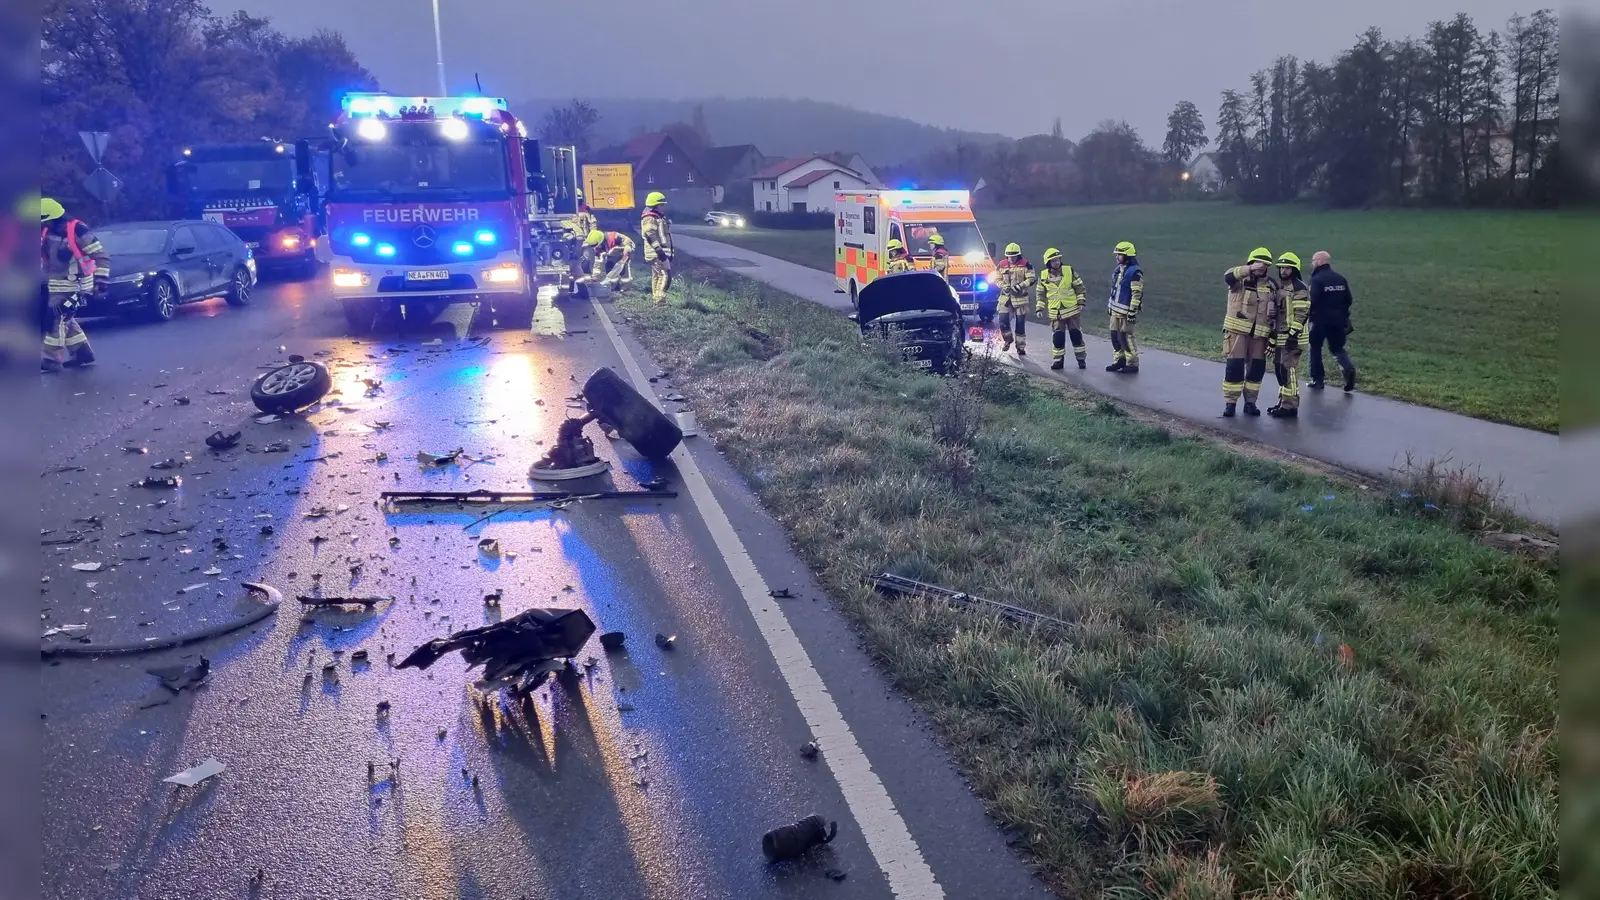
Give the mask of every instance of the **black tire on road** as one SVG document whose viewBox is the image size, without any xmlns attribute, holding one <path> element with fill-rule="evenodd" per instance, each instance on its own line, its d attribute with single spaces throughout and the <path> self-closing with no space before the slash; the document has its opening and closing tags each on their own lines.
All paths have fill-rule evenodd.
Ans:
<svg viewBox="0 0 1600 900">
<path fill-rule="evenodd" d="M 261 411 L 280 415 L 294 412 L 320 400 L 332 386 L 331 375 L 323 365 L 307 360 L 278 367 L 265 373 L 251 385 L 251 399 Z"/>
<path fill-rule="evenodd" d="M 253 288 L 252 280 L 248 270 L 242 267 L 235 271 L 228 291 L 225 295 L 226 302 L 230 305 L 240 307 L 249 305 Z"/>
<path fill-rule="evenodd" d="M 159 275 L 150 289 L 145 312 L 147 318 L 156 322 L 164 322 L 173 318 L 178 301 L 178 293 L 175 283 L 167 275 Z"/>
<path fill-rule="evenodd" d="M 614 430 L 643 456 L 653 460 L 665 459 L 682 441 L 683 434 L 678 426 L 610 368 L 599 368 L 584 383 L 583 395 L 588 407 L 601 422 Z"/>
<path fill-rule="evenodd" d="M 849 295 L 852 306 L 852 308 L 859 309 L 858 296 L 858 290 L 857 283 L 852 279 L 849 285 Z"/>
<path fill-rule="evenodd" d="M 343 301 L 342 305 L 349 329 L 352 334 L 367 334 L 373 330 L 380 310 L 380 301 L 376 299 L 352 299 Z"/>
</svg>

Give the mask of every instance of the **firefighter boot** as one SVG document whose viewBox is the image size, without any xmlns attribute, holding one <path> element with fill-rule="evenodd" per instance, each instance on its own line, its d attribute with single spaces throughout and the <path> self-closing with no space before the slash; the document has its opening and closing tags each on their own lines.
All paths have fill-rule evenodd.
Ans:
<svg viewBox="0 0 1600 900">
<path fill-rule="evenodd" d="M 1054 359 L 1049 368 L 1054 371 L 1060 371 L 1064 369 L 1064 359 Z"/>
<path fill-rule="evenodd" d="M 1123 372 L 1126 368 L 1126 365 L 1120 358 L 1111 364 L 1105 367 L 1105 371 L 1117 373 Z"/>
<path fill-rule="evenodd" d="M 1281 404 L 1268 409 L 1267 413 L 1270 417 L 1284 419 L 1294 419 L 1298 417 L 1298 408 L 1285 408 Z"/>
<path fill-rule="evenodd" d="M 1236 403 L 1232 402 L 1226 402 L 1222 415 L 1224 418 L 1231 418 L 1236 416 Z"/>
<path fill-rule="evenodd" d="M 90 366 L 95 363 L 95 356 L 89 345 L 85 343 L 77 348 L 63 365 L 68 368 L 78 368 Z"/>
<path fill-rule="evenodd" d="M 1087 368 L 1086 359 L 1082 357 L 1077 357 L 1077 366 L 1079 370 L 1084 370 Z"/>
<path fill-rule="evenodd" d="M 1139 367 L 1137 363 L 1132 364 L 1124 364 L 1123 368 L 1119 370 L 1122 374 L 1137 374 L 1139 371 Z"/>
<path fill-rule="evenodd" d="M 1244 405 L 1244 413 L 1246 416 L 1257 417 L 1261 415 L 1260 409 L 1259 409 L 1254 402 L 1246 401 Z"/>
</svg>

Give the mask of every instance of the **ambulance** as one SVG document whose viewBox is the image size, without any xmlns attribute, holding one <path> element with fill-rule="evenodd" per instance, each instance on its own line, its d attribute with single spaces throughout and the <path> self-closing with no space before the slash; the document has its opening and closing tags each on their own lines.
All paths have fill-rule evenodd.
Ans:
<svg viewBox="0 0 1600 900">
<path fill-rule="evenodd" d="M 854 307 L 860 289 L 885 272 L 888 260 L 887 246 L 890 240 L 900 240 L 906 246 L 917 269 L 929 269 L 932 265 L 932 246 L 928 239 L 936 233 L 943 237 L 949 256 L 948 281 L 957 294 L 964 315 L 986 321 L 994 316 L 999 290 L 992 286 L 994 268 L 992 249 L 985 241 L 971 209 L 970 194 L 967 190 L 864 190 L 835 194 L 836 235 L 835 260 L 836 288 L 849 295 Z"/>
</svg>

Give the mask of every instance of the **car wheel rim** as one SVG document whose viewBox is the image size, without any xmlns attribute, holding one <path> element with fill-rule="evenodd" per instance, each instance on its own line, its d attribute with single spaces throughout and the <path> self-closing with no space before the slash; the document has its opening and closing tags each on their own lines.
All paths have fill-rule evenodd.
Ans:
<svg viewBox="0 0 1600 900">
<path fill-rule="evenodd" d="M 235 279 L 235 291 L 236 295 L 240 301 L 248 301 L 251 289 L 248 278 L 241 272 L 236 274 Z"/>
<path fill-rule="evenodd" d="M 273 396 L 289 394 L 311 383 L 318 375 L 315 367 L 304 362 L 280 369 L 266 375 L 260 386 L 261 393 Z"/>
<path fill-rule="evenodd" d="M 164 318 L 170 318 L 173 313 L 173 309 L 172 294 L 170 288 L 164 283 L 158 285 L 156 299 L 158 313 Z"/>
</svg>

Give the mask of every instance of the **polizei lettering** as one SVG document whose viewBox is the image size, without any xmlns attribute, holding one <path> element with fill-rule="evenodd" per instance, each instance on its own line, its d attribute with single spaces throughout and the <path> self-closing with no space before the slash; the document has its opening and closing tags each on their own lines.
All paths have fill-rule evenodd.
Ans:
<svg viewBox="0 0 1600 900">
<path fill-rule="evenodd" d="M 480 219 L 480 210 L 476 208 L 432 207 L 415 207 L 411 208 L 367 208 L 362 210 L 362 221 L 373 223 L 393 223 L 404 224 L 472 222 Z"/>
</svg>

